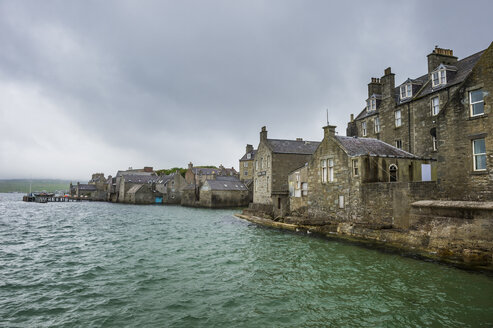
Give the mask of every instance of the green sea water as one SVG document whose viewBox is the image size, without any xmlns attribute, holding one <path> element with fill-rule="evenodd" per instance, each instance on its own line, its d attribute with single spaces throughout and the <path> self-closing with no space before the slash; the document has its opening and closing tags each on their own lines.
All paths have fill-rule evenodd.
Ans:
<svg viewBox="0 0 493 328">
<path fill-rule="evenodd" d="M 263 228 L 235 218 L 232 210 L 212 210 L 185 208 L 177 206 L 140 206 L 90 202 L 37 204 L 21 202 L 19 194 L 0 194 L 0 327 L 493 327 L 493 278 L 486 275 L 339 242 Z"/>
</svg>

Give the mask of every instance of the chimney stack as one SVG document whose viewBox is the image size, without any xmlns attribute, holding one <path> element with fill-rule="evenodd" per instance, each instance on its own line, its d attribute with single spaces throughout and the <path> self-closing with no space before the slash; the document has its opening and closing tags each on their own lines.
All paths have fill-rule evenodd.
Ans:
<svg viewBox="0 0 493 328">
<path fill-rule="evenodd" d="M 188 167 L 188 169 L 192 169 L 193 167 L 193 166 L 192 162 L 189 162 Z"/>
<path fill-rule="evenodd" d="M 249 144 L 247 144 L 246 147 L 246 153 L 251 153 L 253 150 L 253 146 Z"/>
<path fill-rule="evenodd" d="M 336 126 L 330 125 L 326 125 L 328 126 L 323 127 L 324 131 L 324 138 L 328 138 L 329 136 L 331 137 L 335 137 L 335 132 Z"/>
<path fill-rule="evenodd" d="M 303 138 L 296 138 L 296 141 L 303 141 Z"/>
<path fill-rule="evenodd" d="M 394 95 L 395 83 L 395 76 L 396 75 L 391 72 L 391 67 L 388 67 L 384 72 L 384 76 L 380 79 L 382 86 L 382 97 L 383 99 L 391 97 L 391 99 Z"/>
<path fill-rule="evenodd" d="M 353 123 L 354 121 L 354 114 L 351 114 L 350 117 L 350 122 Z"/>
<path fill-rule="evenodd" d="M 376 94 L 381 95 L 382 93 L 382 87 L 381 80 L 378 78 L 373 78 L 372 76 L 371 81 L 368 85 L 368 97 L 372 96 L 370 95 Z"/>
<path fill-rule="evenodd" d="M 264 126 L 261 128 L 260 137 L 260 141 L 266 141 L 267 139 L 267 133 L 266 126 Z"/>
<path fill-rule="evenodd" d="M 441 64 L 450 65 L 455 65 L 458 59 L 457 57 L 453 56 L 453 50 L 440 48 L 437 46 L 435 46 L 435 49 L 427 56 L 428 60 L 428 73 L 430 73 L 435 69 Z"/>
</svg>

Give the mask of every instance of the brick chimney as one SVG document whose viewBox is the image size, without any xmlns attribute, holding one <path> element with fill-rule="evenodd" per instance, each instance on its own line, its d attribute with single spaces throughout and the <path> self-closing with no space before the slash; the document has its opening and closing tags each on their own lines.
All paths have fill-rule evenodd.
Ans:
<svg viewBox="0 0 493 328">
<path fill-rule="evenodd" d="M 303 138 L 296 138 L 296 141 L 303 141 Z"/>
<path fill-rule="evenodd" d="M 330 125 L 326 125 L 328 126 L 323 127 L 324 131 L 324 139 L 329 137 L 335 137 L 335 132 L 336 126 Z"/>
<path fill-rule="evenodd" d="M 388 67 L 384 72 L 384 76 L 380 79 L 382 86 L 382 97 L 383 99 L 394 96 L 395 82 L 395 74 L 391 72 L 391 67 Z"/>
<path fill-rule="evenodd" d="M 246 153 L 251 153 L 253 150 L 253 146 L 249 144 L 247 144 L 246 147 Z"/>
<path fill-rule="evenodd" d="M 371 78 L 371 82 L 368 85 L 368 97 L 369 97 L 374 94 L 382 95 L 382 87 L 381 80 L 378 78 Z"/>
<path fill-rule="evenodd" d="M 260 141 L 266 141 L 267 139 L 267 133 L 266 126 L 264 126 L 261 128 L 260 137 Z"/>
<path fill-rule="evenodd" d="M 437 46 L 435 46 L 435 49 L 427 56 L 428 60 L 428 73 L 432 72 L 435 69 L 441 64 L 450 65 L 455 65 L 458 59 L 457 57 L 453 56 L 453 50 L 440 48 Z"/>
<path fill-rule="evenodd" d="M 188 167 L 188 169 L 192 169 L 193 167 L 193 163 L 191 162 L 189 162 Z"/>
<path fill-rule="evenodd" d="M 144 172 L 153 172 L 153 167 L 144 167 Z"/>
</svg>

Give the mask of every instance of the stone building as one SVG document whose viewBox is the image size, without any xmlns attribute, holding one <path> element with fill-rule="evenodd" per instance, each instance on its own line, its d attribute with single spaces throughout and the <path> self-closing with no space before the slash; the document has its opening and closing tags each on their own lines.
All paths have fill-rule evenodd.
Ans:
<svg viewBox="0 0 493 328">
<path fill-rule="evenodd" d="M 91 179 L 87 184 L 81 184 L 77 181 L 77 185 L 70 184 L 70 192 L 71 196 L 76 197 L 82 197 L 90 199 L 96 201 L 103 201 L 107 200 L 108 188 L 107 180 L 104 176 L 104 173 L 93 173 Z M 109 179 L 112 177 L 110 175 Z"/>
<path fill-rule="evenodd" d="M 381 78 L 372 78 L 368 86 L 368 96 L 365 107 L 354 120 L 348 123 L 347 136 L 369 137 L 379 139 L 416 155 L 436 158 L 439 145 L 436 133 L 439 113 L 459 87 L 467 78 L 485 51 L 479 52 L 460 60 L 453 55 L 453 51 L 436 47 L 427 57 L 428 72 L 416 78 L 408 78 L 399 85 L 395 86 L 395 74 L 391 72 L 391 67 L 387 68 Z"/>
<path fill-rule="evenodd" d="M 289 194 L 288 181 L 288 174 L 295 169 L 300 167 L 308 161 L 320 143 L 312 141 L 304 141 L 300 138 L 294 140 L 268 139 L 265 125 L 261 130 L 260 135 L 260 142 L 255 156 L 254 167 L 254 181 L 253 204 L 259 204 L 254 206 L 265 205 L 264 208 L 270 207 L 274 216 L 282 216 L 288 212 L 288 198 Z"/>
<path fill-rule="evenodd" d="M 202 183 L 197 193 L 193 185 L 187 185 L 182 192 L 181 205 L 185 206 L 202 207 L 214 208 L 237 207 L 247 206 L 249 202 L 249 194 L 248 189 L 236 176 L 216 176 L 216 178 L 212 180 L 207 180 Z"/>
<path fill-rule="evenodd" d="M 154 172 L 152 167 L 145 167 L 142 169 L 136 169 L 130 168 L 127 170 L 119 170 L 114 178 L 111 179 L 111 186 L 108 180 L 108 188 L 107 186 L 108 193 L 107 200 L 114 202 L 125 202 L 125 186 L 123 189 L 122 186 L 124 183 L 124 177 L 128 175 L 133 176 L 135 182 L 137 176 L 157 177 L 156 173 Z"/>
<path fill-rule="evenodd" d="M 155 189 L 155 184 L 157 179 L 157 175 L 129 174 L 124 174 L 120 176 L 118 195 L 118 202 L 123 203 L 148 204 L 157 203 L 156 197 L 162 198 L 162 193 L 161 193 Z"/>
<path fill-rule="evenodd" d="M 306 164 L 290 173 L 288 176 L 289 192 L 289 214 L 299 216 L 307 216 L 308 202 L 308 162 Z"/>
<path fill-rule="evenodd" d="M 219 166 L 219 168 L 212 167 L 194 167 L 191 161 L 188 165 L 188 168 L 185 174 L 185 179 L 188 184 L 195 184 L 196 186 L 200 186 L 207 180 L 214 180 L 218 176 L 233 176 L 239 178 L 238 172 L 233 168 L 226 168 L 222 165 Z"/>
<path fill-rule="evenodd" d="M 250 181 L 253 179 L 254 173 L 254 165 L 255 155 L 257 151 L 254 149 L 252 145 L 248 144 L 246 146 L 246 151 L 242 158 L 239 161 L 239 165 L 240 175 L 239 177 L 241 181 Z"/>
<path fill-rule="evenodd" d="M 325 126 L 324 131 L 324 139 L 311 158 L 307 167 L 301 170 L 296 170 L 290 176 L 290 180 L 299 183 L 301 191 L 296 195 L 296 187 L 290 203 L 292 212 L 303 212 L 311 218 L 311 222 L 326 219 L 334 221 L 360 222 L 395 225 L 392 205 L 388 206 L 393 200 L 392 193 L 406 195 L 401 197 L 402 202 L 397 205 L 409 211 L 410 203 L 406 200 L 423 199 L 423 194 L 415 195 L 410 192 L 410 184 L 423 181 L 435 186 L 436 174 L 432 167 L 432 159 L 421 158 L 374 138 L 364 138 L 340 136 L 335 136 L 335 126 Z M 391 185 L 392 192 L 380 192 L 388 189 L 387 185 Z M 304 196 L 305 200 L 300 202 L 296 196 Z M 378 184 L 376 190 L 368 186 Z M 308 206 L 305 211 L 302 206 Z M 388 205 L 380 208 L 382 204 Z M 307 171 L 302 175 L 303 170 Z"/>
<path fill-rule="evenodd" d="M 169 175 L 159 176 L 156 182 L 156 190 L 163 194 L 162 204 L 181 204 L 181 195 L 182 191 L 187 185 L 185 178 L 181 176 L 180 172 L 174 172 Z"/>
<path fill-rule="evenodd" d="M 453 51 L 436 47 L 428 57 L 428 72 L 420 77 L 409 79 L 395 88 L 394 76 L 389 67 L 382 78 L 372 78 L 368 86 L 367 106 L 359 115 L 348 124 L 347 134 L 353 136 L 377 138 L 416 155 L 437 159 L 435 163 L 440 197 L 449 200 L 465 200 L 488 201 L 493 200 L 493 175 L 491 167 L 493 143 L 490 99 L 493 91 L 492 57 L 493 43 L 486 49 L 459 60 L 453 55 Z"/>
</svg>

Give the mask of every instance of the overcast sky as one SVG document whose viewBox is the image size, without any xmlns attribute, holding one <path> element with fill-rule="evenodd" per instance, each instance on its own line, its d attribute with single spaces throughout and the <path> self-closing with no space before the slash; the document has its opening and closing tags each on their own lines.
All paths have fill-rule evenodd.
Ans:
<svg viewBox="0 0 493 328">
<path fill-rule="evenodd" d="M 119 168 L 151 166 L 155 168 L 186 167 L 191 160 L 195 165 L 223 165 L 236 168 L 247 143 L 258 146 L 260 128 L 266 124 L 269 138 L 321 140 L 328 110 L 330 123 L 337 125 L 337 132 L 343 136 L 351 113 L 357 114 L 365 105 L 370 77 L 381 77 L 385 68 L 391 66 L 397 83 L 427 73 L 427 56 L 436 46 L 453 49 L 456 56 L 462 58 L 488 47 L 493 40 L 493 1 L 340 1 L 182 1 L 0 1 L 0 178 L 56 178 L 88 180 L 94 171 L 114 175 Z"/>
</svg>

